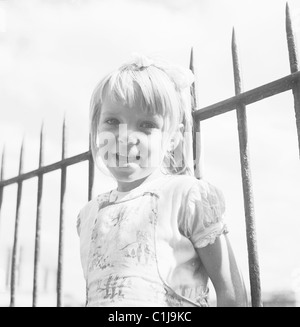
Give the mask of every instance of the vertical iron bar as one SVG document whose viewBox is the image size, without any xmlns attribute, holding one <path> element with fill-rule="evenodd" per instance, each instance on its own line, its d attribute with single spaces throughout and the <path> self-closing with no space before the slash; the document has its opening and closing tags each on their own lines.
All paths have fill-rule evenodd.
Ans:
<svg viewBox="0 0 300 327">
<path fill-rule="evenodd" d="M 5 146 L 4 146 L 2 151 L 1 166 L 0 177 L 0 181 L 4 180 L 4 174 L 5 156 Z M 0 236 L 1 234 L 1 211 L 3 198 L 3 194 L 4 186 L 0 186 Z M 10 273 L 7 273 L 6 278 L 8 278 L 9 274 Z M 8 263 L 7 268 L 8 269 L 10 264 L 11 263 Z"/>
<path fill-rule="evenodd" d="M 11 275 L 10 306 L 13 307 L 15 306 L 15 295 L 16 285 L 17 263 L 17 255 L 19 232 L 19 227 L 20 209 L 22 193 L 22 181 L 18 181 L 17 197 L 16 210 L 15 223 L 14 234 L 13 249 L 12 254 Z M 24 142 L 24 137 L 23 139 L 20 152 L 19 165 L 19 175 L 21 175 L 23 170 L 23 164 Z"/>
<path fill-rule="evenodd" d="M 297 50 L 295 38 L 291 19 L 290 11 L 288 3 L 286 3 L 286 31 L 288 48 L 289 56 L 290 67 L 291 73 L 295 73 L 295 72 L 299 71 L 299 67 Z M 299 154 L 300 156 L 300 84 L 299 79 L 292 90 L 293 92 L 294 102 L 294 106 L 296 122 L 297 133 L 298 137 L 298 142 Z"/>
<path fill-rule="evenodd" d="M 201 155 L 202 149 L 202 142 L 201 135 L 200 120 L 197 120 L 193 119 L 193 148 L 194 170 L 194 174 L 196 178 L 201 179 L 203 176 L 203 159 Z M 190 69 L 193 73 L 195 77 L 195 79 L 190 88 L 192 104 L 192 114 L 194 111 L 196 107 L 197 109 L 199 104 L 198 102 L 197 77 L 197 73 L 195 68 L 194 59 L 194 51 L 192 47 L 190 55 Z"/>
<path fill-rule="evenodd" d="M 247 124 L 246 106 L 242 104 L 236 107 L 239 141 L 240 157 L 243 188 L 244 205 L 246 224 L 247 241 L 248 251 L 249 270 L 251 291 L 251 299 L 253 308 L 262 306 L 259 266 L 255 223 L 254 212 L 254 206 L 252 186 L 250 165 L 249 156 L 249 150 Z M 234 30 L 233 28 L 232 39 L 232 51 L 233 65 L 235 89 L 235 95 L 240 94 L 242 90 L 241 72 L 239 62 L 238 52 Z"/>
<path fill-rule="evenodd" d="M 3 147 L 1 162 L 0 180 L 0 181 L 4 180 L 4 171 L 5 155 L 5 147 Z M 2 186 L 0 186 L 0 231 L 1 229 L 1 212 L 3 197 L 3 191 L 4 187 Z"/>
<path fill-rule="evenodd" d="M 60 211 L 59 234 L 59 238 L 58 257 L 57 280 L 57 307 L 62 307 L 62 303 L 63 271 L 63 257 L 64 235 L 64 222 L 65 204 L 66 182 L 67 173 L 66 166 L 61 167 L 61 179 L 60 202 Z M 66 156 L 66 149 L 67 145 L 66 138 L 66 121 L 64 116 L 62 134 L 62 161 Z"/>
<path fill-rule="evenodd" d="M 38 281 L 40 257 L 40 242 L 41 220 L 42 203 L 43 183 L 43 174 L 39 174 L 38 177 L 37 203 L 36 214 L 36 222 L 35 241 L 34 264 L 33 287 L 33 292 L 32 307 L 36 307 L 37 303 L 38 289 Z M 39 161 L 39 168 L 43 167 L 44 159 L 44 142 L 43 123 L 40 130 L 40 138 Z"/>
<path fill-rule="evenodd" d="M 89 136 L 89 149 L 90 155 L 88 160 L 89 164 L 89 168 L 88 177 L 89 181 L 88 182 L 88 198 L 89 202 L 91 200 L 93 196 L 94 178 L 94 163 L 91 148 L 91 140 Z"/>
<path fill-rule="evenodd" d="M 21 245 L 19 249 L 18 264 L 17 263 L 18 270 L 17 283 L 18 287 L 20 287 L 22 279 L 22 269 L 23 257 L 24 249 L 22 245 Z"/>
<path fill-rule="evenodd" d="M 10 278 L 9 276 L 11 275 L 11 271 L 12 251 L 11 247 L 8 247 L 7 250 L 7 258 L 6 263 L 7 261 L 6 268 L 6 273 L 5 286 L 8 291 L 10 284 Z"/>
</svg>

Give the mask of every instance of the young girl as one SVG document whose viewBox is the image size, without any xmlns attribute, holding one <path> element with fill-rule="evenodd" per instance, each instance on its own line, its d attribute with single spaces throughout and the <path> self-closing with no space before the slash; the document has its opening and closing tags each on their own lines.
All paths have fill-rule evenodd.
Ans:
<svg viewBox="0 0 300 327">
<path fill-rule="evenodd" d="M 108 75 L 98 84 L 91 98 L 90 119 L 91 143 L 94 160 L 100 169 L 105 169 L 117 181 L 117 188 L 99 195 L 84 206 L 78 215 L 77 228 L 80 239 L 81 260 L 87 289 L 87 306 L 208 306 L 208 279 L 210 278 L 215 288 L 218 306 L 243 306 L 247 305 L 245 289 L 227 235 L 227 229 L 224 220 L 224 200 L 220 191 L 208 182 L 193 177 L 191 134 L 192 121 L 190 107 L 189 88 L 193 80 L 192 73 L 188 70 L 139 55 Z"/>
</svg>

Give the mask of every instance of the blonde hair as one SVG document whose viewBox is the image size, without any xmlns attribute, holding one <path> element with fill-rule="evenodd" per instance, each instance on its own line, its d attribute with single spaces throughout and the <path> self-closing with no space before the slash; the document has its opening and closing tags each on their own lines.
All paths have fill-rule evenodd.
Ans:
<svg viewBox="0 0 300 327">
<path fill-rule="evenodd" d="M 155 114 L 161 114 L 164 118 L 163 130 L 173 134 L 181 122 L 184 127 L 184 132 L 191 132 L 192 121 L 191 112 L 190 94 L 189 89 L 190 84 L 181 72 L 185 71 L 181 68 L 160 62 L 155 63 L 151 58 L 140 56 L 132 61 L 124 64 L 118 69 L 105 76 L 98 84 L 94 90 L 91 98 L 90 107 L 90 136 L 92 155 L 97 166 L 101 169 L 99 163 L 99 147 L 97 144 L 97 138 L 99 131 L 99 124 L 101 112 L 101 108 L 105 98 L 108 97 L 112 100 L 119 102 L 130 107 L 135 106 L 139 106 L 142 110 Z M 182 154 L 181 165 L 179 168 L 173 151 L 167 151 L 164 161 L 169 163 L 166 168 L 167 173 L 176 174 L 192 174 L 191 167 L 188 166 L 184 153 Z M 181 148 L 186 152 L 190 150 L 185 148 L 185 144 L 180 144 Z M 183 136 L 181 142 L 184 143 Z"/>
</svg>

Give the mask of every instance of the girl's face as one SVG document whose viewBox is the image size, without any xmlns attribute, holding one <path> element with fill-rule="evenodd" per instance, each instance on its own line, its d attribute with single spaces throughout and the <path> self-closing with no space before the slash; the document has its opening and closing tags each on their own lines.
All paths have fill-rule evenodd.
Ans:
<svg viewBox="0 0 300 327">
<path fill-rule="evenodd" d="M 119 102 L 111 100 L 106 96 L 102 105 L 99 126 L 100 156 L 109 170 L 116 179 L 118 183 L 118 187 L 119 191 L 126 191 L 136 187 L 161 166 L 169 141 L 168 135 L 163 132 L 164 123 L 164 119 L 161 115 L 148 113 L 138 106 L 129 107 Z"/>
</svg>

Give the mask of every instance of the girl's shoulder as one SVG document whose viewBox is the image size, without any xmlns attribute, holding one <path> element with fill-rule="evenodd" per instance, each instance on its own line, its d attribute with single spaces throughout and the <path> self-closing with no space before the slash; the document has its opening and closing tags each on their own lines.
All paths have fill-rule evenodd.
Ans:
<svg viewBox="0 0 300 327">
<path fill-rule="evenodd" d="M 225 201 L 223 193 L 220 188 L 216 186 L 210 182 L 204 179 L 197 179 L 196 177 L 187 175 L 175 175 L 163 187 L 165 194 L 168 194 L 168 196 L 173 195 L 174 198 L 180 198 L 185 204 L 190 203 L 194 203 L 201 202 L 202 204 L 206 204 L 210 206 L 219 206 L 223 208 L 225 205 Z"/>
<path fill-rule="evenodd" d="M 77 232 L 79 236 L 81 235 L 81 231 L 82 229 L 86 230 L 87 226 L 90 226 L 91 222 L 93 221 L 95 216 L 98 212 L 108 200 L 109 198 L 109 193 L 111 192 L 106 192 L 101 194 L 100 194 L 86 203 L 80 210 L 77 216 Z"/>
<path fill-rule="evenodd" d="M 109 190 L 108 192 L 106 192 L 99 194 L 95 197 L 89 201 L 82 207 L 80 211 L 80 215 L 83 216 L 89 215 L 91 212 L 98 211 L 102 207 L 104 203 L 108 201 L 110 192 Z"/>
<path fill-rule="evenodd" d="M 217 192 L 221 192 L 219 188 L 208 181 L 204 179 L 197 179 L 196 177 L 189 175 L 174 175 L 170 178 L 168 183 L 166 183 L 166 187 L 177 191 L 188 192 L 188 193 L 193 191 L 198 192 L 205 194 L 213 193 Z"/>
</svg>

